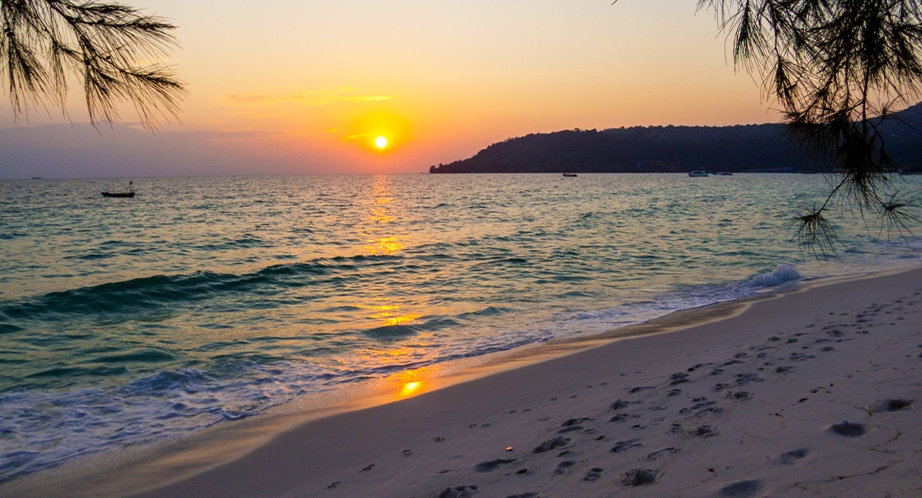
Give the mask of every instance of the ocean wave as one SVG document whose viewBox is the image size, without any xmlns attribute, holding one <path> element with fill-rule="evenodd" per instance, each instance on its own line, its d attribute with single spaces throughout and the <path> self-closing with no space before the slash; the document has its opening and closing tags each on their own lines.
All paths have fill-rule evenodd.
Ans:
<svg viewBox="0 0 922 498">
<path fill-rule="evenodd" d="M 771 271 L 759 274 L 744 282 L 740 285 L 754 290 L 771 288 L 800 280 L 802 276 L 792 265 L 786 264 L 779 264 Z"/>
<path fill-rule="evenodd" d="M 719 285 L 707 284 L 688 286 L 680 286 L 673 291 L 660 294 L 649 300 L 625 303 L 617 307 L 591 311 L 568 312 L 558 313 L 547 327 L 556 329 L 555 336 L 595 334 L 645 322 L 677 311 L 702 307 L 718 303 L 731 301 L 774 289 L 800 281 L 804 277 L 790 264 L 778 264 L 771 270 L 757 274 L 742 280 Z"/>
<path fill-rule="evenodd" d="M 369 329 L 362 331 L 363 334 L 370 337 L 381 340 L 389 340 L 398 339 L 418 334 L 418 328 L 413 326 L 399 325 L 387 325 Z"/>
<path fill-rule="evenodd" d="M 165 351 L 154 349 L 144 349 L 135 351 L 111 355 L 100 356 L 90 360 L 99 363 L 127 363 L 131 362 L 154 363 L 158 363 L 172 361 L 176 359 L 174 355 Z"/>
<path fill-rule="evenodd" d="M 206 300 L 213 300 L 227 295 L 256 293 L 265 296 L 283 292 L 288 289 L 314 284 L 313 279 L 330 275 L 330 279 L 343 279 L 359 271 L 361 267 L 393 263 L 393 258 L 359 255 L 351 257 L 337 257 L 305 263 L 291 263 L 272 265 L 250 273 L 238 274 L 201 271 L 184 275 L 157 275 L 44 294 L 23 300 L 0 302 L 0 323 L 18 320 L 66 320 L 82 316 L 92 317 L 99 316 L 137 315 L 174 306 L 185 306 Z"/>
<path fill-rule="evenodd" d="M 460 314 L 458 318 L 481 317 L 489 317 L 501 315 L 512 311 L 511 309 L 499 306 L 488 306 L 484 308 L 474 312 L 464 313 Z"/>
<path fill-rule="evenodd" d="M 544 339 L 533 337 L 480 337 L 461 347 L 449 347 L 434 355 L 406 361 L 329 371 L 318 369 L 311 361 L 255 361 L 251 358 L 228 357 L 222 368 L 166 370 L 138 378 L 125 385 L 63 391 L 32 390 L 0 393 L 0 435 L 0 482 L 56 467 L 79 456 L 101 453 L 132 445 L 143 445 L 187 435 L 216 424 L 258 415 L 271 407 L 286 403 L 304 393 L 318 393 L 438 363 L 509 350 Z M 411 327 L 379 327 L 375 333 L 397 336 L 406 335 Z M 69 375 L 74 372 L 61 372 L 55 374 Z"/>
<path fill-rule="evenodd" d="M 242 249 L 258 247 L 270 247 L 274 244 L 268 243 L 262 239 L 256 236 L 246 234 L 238 238 L 225 238 L 217 243 L 213 243 L 203 244 L 195 247 L 196 250 L 204 251 L 208 252 L 213 251 L 222 251 Z"/>
</svg>

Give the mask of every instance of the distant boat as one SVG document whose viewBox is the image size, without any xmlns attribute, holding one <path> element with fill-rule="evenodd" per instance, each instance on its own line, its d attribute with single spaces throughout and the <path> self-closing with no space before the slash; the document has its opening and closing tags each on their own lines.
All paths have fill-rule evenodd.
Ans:
<svg viewBox="0 0 922 498">
<path fill-rule="evenodd" d="M 569 172 L 567 173 L 563 173 L 563 176 L 566 177 L 576 177 L 578 176 L 577 173 L 573 173 Z"/>
<path fill-rule="evenodd" d="M 689 177 L 709 177 L 708 173 L 704 171 L 697 170 L 695 171 L 690 171 L 688 174 Z"/>
<path fill-rule="evenodd" d="M 34 177 L 30 177 L 34 180 L 42 179 L 42 177 L 40 176 L 32 176 Z"/>
<path fill-rule="evenodd" d="M 133 190 L 133 181 L 129 181 L 129 187 L 128 191 L 120 192 L 101 192 L 103 197 L 122 198 L 132 198 L 135 196 L 135 192 Z"/>
</svg>

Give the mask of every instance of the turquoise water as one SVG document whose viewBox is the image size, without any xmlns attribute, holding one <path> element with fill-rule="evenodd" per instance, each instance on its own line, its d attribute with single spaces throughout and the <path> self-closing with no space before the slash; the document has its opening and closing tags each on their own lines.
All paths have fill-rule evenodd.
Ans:
<svg viewBox="0 0 922 498">
<path fill-rule="evenodd" d="M 816 201 L 827 187 L 822 176 L 770 175 L 695 178 L 679 175 L 432 175 L 170 178 L 137 180 L 135 199 L 104 199 L 98 192 L 123 189 L 126 180 L 44 180 L 0 181 L 0 481 L 47 468 L 87 455 L 179 437 L 204 427 L 264 411 L 314 393 L 329 391 L 456 359 L 477 357 L 554 338 L 598 333 L 674 311 L 744 296 L 805 278 L 863 272 L 919 262 L 922 246 L 920 239 L 881 240 L 876 230 L 866 231 L 856 214 L 843 212 L 841 262 L 820 263 L 801 253 L 787 224 L 800 205 Z M 899 180 L 906 191 L 919 190 L 922 177 Z"/>
</svg>

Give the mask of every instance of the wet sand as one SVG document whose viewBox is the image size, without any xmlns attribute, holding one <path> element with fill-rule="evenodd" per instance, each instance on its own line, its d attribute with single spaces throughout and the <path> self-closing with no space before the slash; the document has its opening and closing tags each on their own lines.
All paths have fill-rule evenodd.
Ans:
<svg viewBox="0 0 922 498">
<path fill-rule="evenodd" d="M 47 473 L 0 486 L 1 496 L 274 497 L 503 497 L 714 496 L 737 497 L 786 496 L 922 496 L 922 280 L 922 269 L 824 284 L 761 300 L 679 314 L 629 332 L 645 335 L 621 341 L 609 337 L 579 344 L 550 345 L 506 362 L 519 367 L 471 371 L 457 383 L 396 402 L 331 414 L 293 415 L 243 421 L 139 457 L 95 468 Z"/>
</svg>

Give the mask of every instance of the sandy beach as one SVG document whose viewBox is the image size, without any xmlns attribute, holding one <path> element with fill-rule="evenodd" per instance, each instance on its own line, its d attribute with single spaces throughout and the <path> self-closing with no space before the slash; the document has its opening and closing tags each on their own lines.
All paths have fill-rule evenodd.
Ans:
<svg viewBox="0 0 922 498">
<path fill-rule="evenodd" d="M 922 497 L 922 426 L 919 415 L 922 398 L 922 268 L 898 273 L 816 284 L 783 295 L 722 308 L 728 317 L 688 326 L 709 316 L 706 309 L 647 327 L 644 331 L 670 331 L 623 340 L 604 339 L 599 346 L 437 389 L 421 384 L 421 394 L 391 403 L 302 422 L 292 415 L 273 422 L 253 420 L 172 445 L 150 455 L 99 469 L 65 470 L 13 481 L 0 486 L 1 496 L 270 497 L 590 497 L 805 496 Z"/>
</svg>

